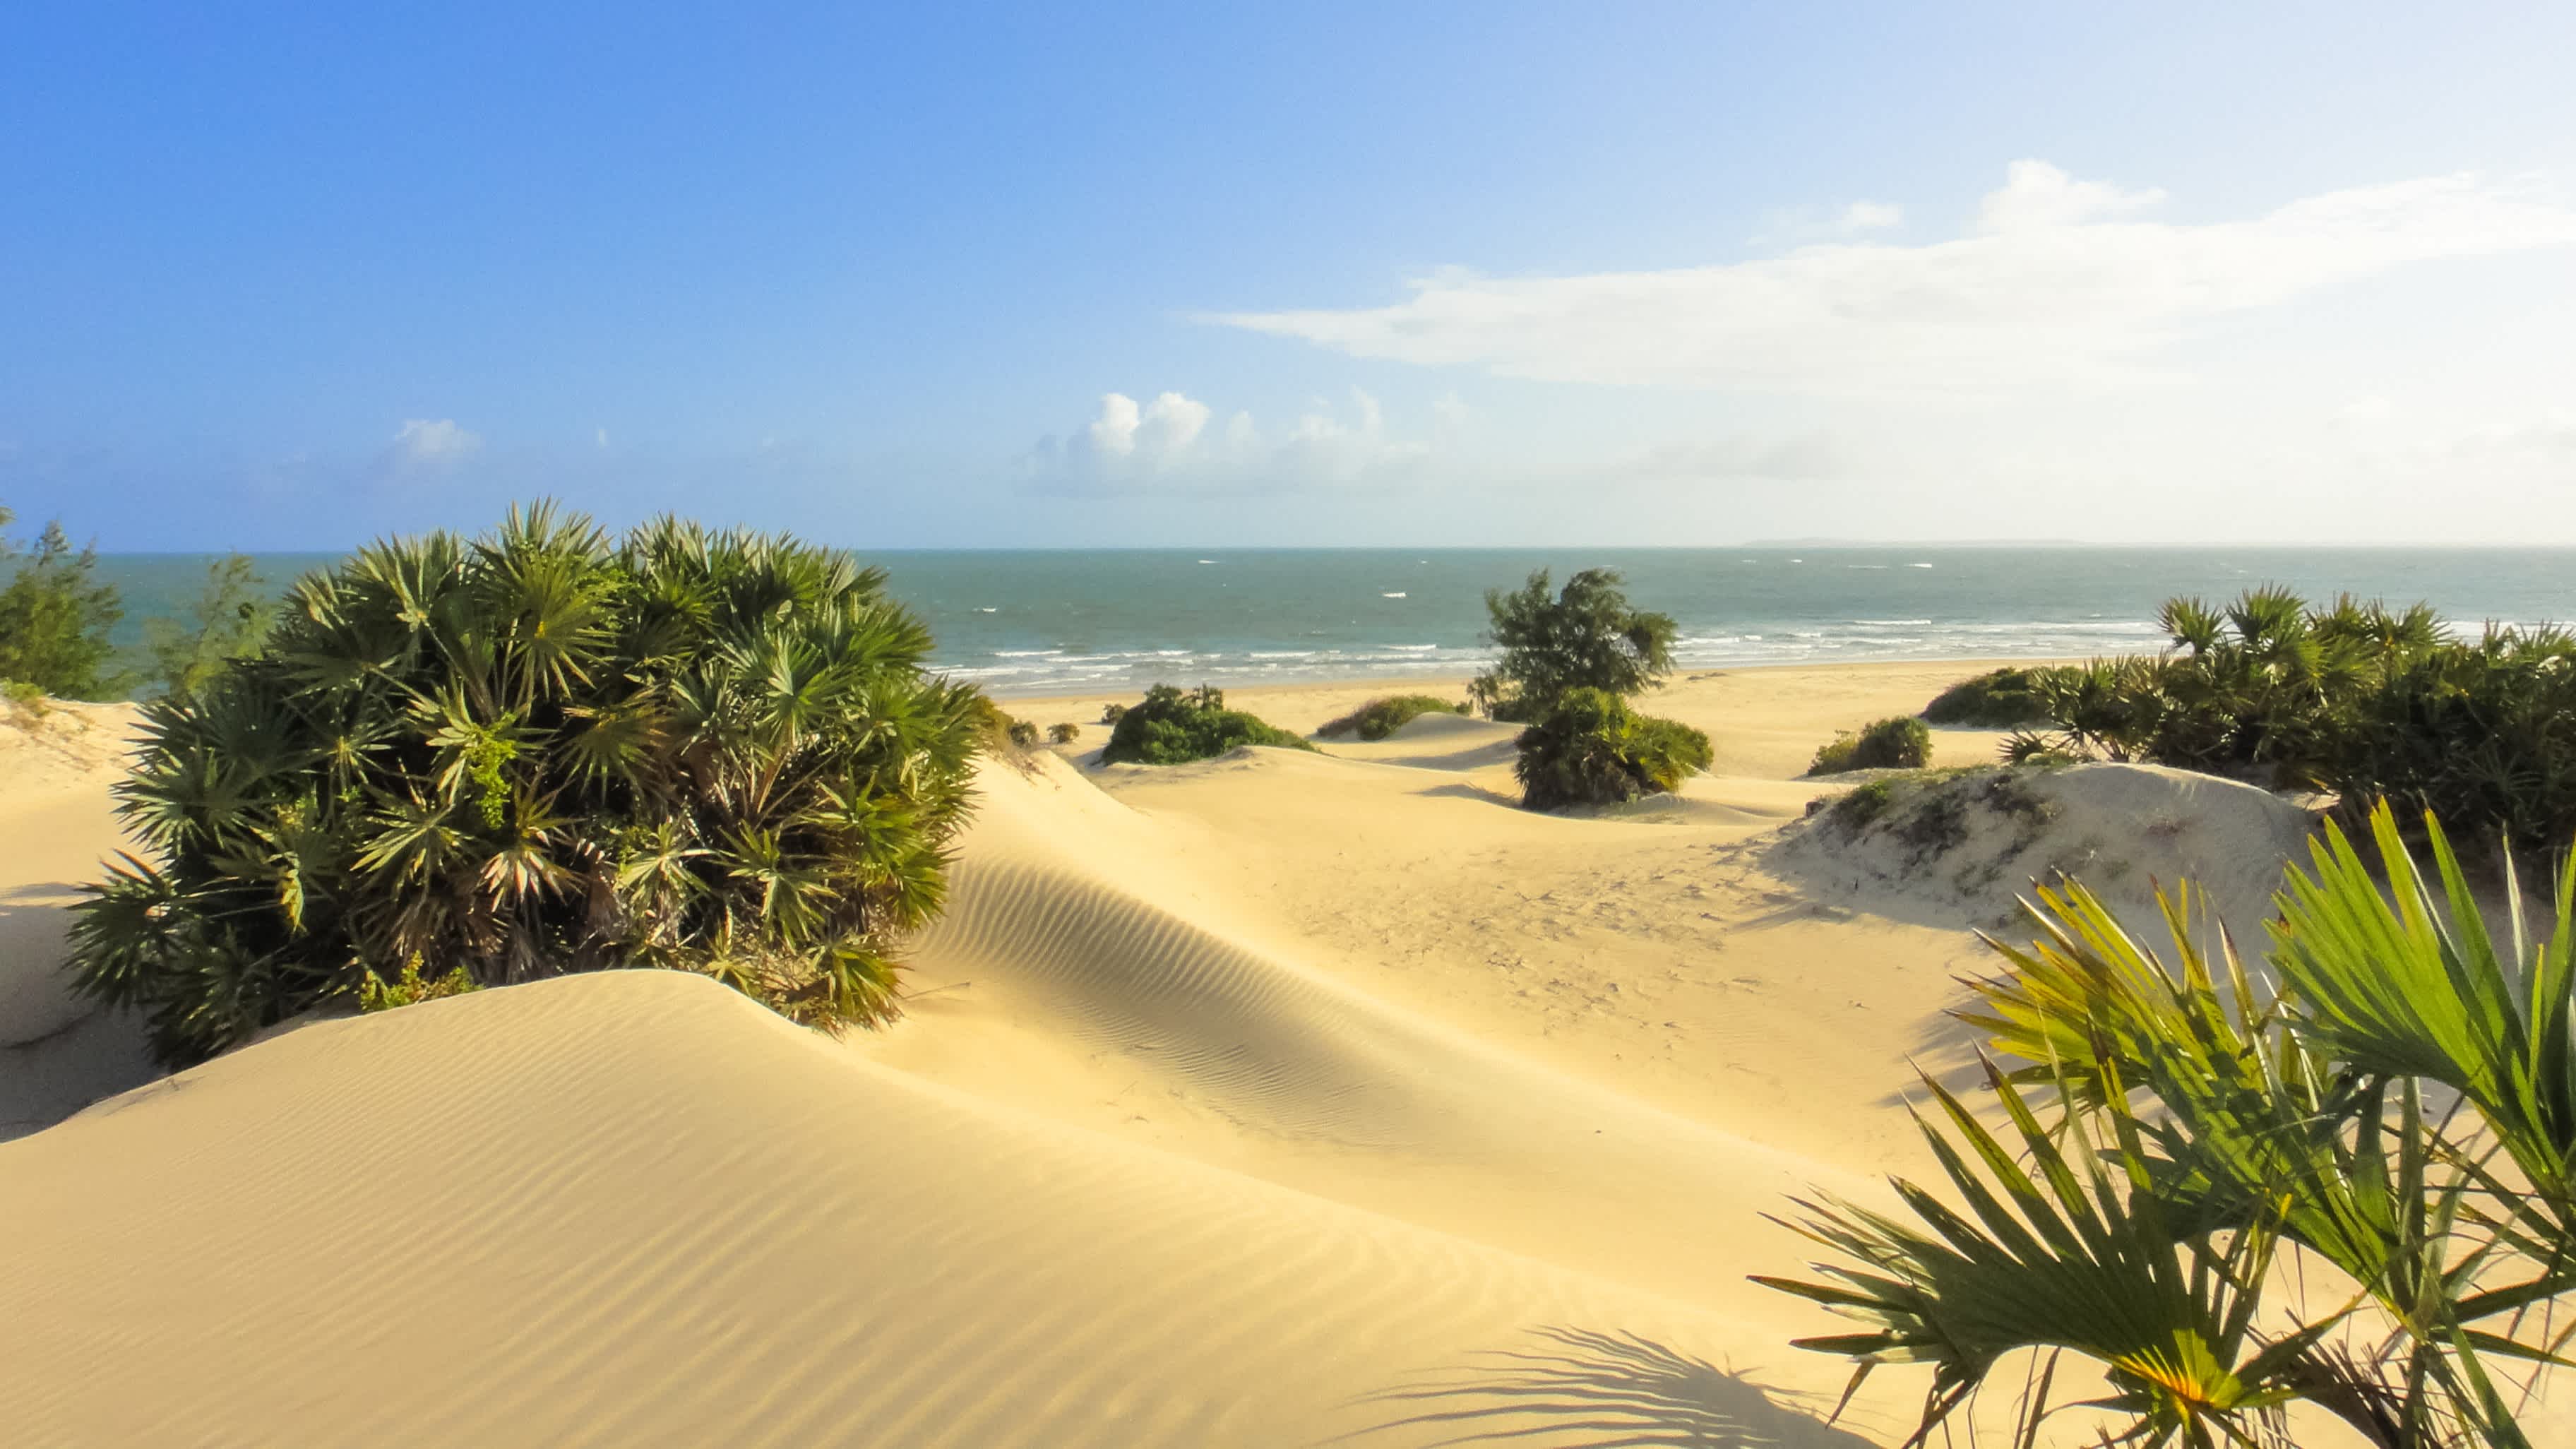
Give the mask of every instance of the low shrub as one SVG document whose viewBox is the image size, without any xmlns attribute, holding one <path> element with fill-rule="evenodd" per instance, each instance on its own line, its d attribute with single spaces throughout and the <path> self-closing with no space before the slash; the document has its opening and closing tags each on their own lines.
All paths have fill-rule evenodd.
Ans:
<svg viewBox="0 0 2576 1449">
<path fill-rule="evenodd" d="M 1691 774 L 1706 767 L 1713 756 L 1705 734 L 1679 722 L 1636 715 L 1620 697 L 1598 689 L 1578 688 L 1567 692 L 1555 707 L 1519 735 L 1515 775 L 1524 790 L 1524 808 L 1542 811 L 1568 805 L 1621 803 L 1647 794 L 1673 791 Z"/>
<path fill-rule="evenodd" d="M 1807 774 L 1817 776 L 1871 768 L 1917 769 L 1928 765 L 1931 751 L 1931 731 L 1922 720 L 1908 715 L 1876 720 L 1857 733 L 1845 732 L 1818 750 Z"/>
<path fill-rule="evenodd" d="M 2049 718 L 2047 705 L 2038 689 L 2048 671 L 2005 666 L 1954 684 L 1937 696 L 1923 709 L 1921 718 L 1933 724 L 2002 729 L 2042 722 Z"/>
<path fill-rule="evenodd" d="M 1311 750 L 1313 745 L 1250 714 L 1224 708 L 1222 691 L 1204 685 L 1194 692 L 1159 683 L 1148 690 L 1142 701 L 1121 711 L 1102 757 L 1103 763 L 1181 764 L 1222 755 L 1242 746 L 1255 745 Z"/>
<path fill-rule="evenodd" d="M 1315 732 L 1325 738 L 1354 733 L 1362 741 L 1382 741 L 1414 719 L 1428 713 L 1469 714 L 1469 705 L 1423 694 L 1411 694 L 1370 700 L 1354 711 L 1326 723 Z"/>
<path fill-rule="evenodd" d="M 371 975 L 359 984 L 358 1003 L 360 1011 L 370 1013 L 466 993 L 479 989 L 479 985 L 463 967 L 455 967 L 442 976 L 424 977 L 420 960 L 417 955 L 407 961 L 399 974 L 390 980 Z"/>
<path fill-rule="evenodd" d="M 1039 728 L 1034 722 L 1013 718 L 1008 721 L 1006 732 L 1007 740 L 1014 748 L 1031 749 L 1037 746 L 1041 737 Z"/>
<path fill-rule="evenodd" d="M 1052 743 L 1059 745 L 1070 744 L 1077 740 L 1081 733 L 1081 726 L 1070 722 L 1058 722 L 1048 728 L 1048 737 Z"/>
<path fill-rule="evenodd" d="M 1120 703 L 1112 702 L 1104 705 L 1100 716 L 1099 723 L 1106 726 L 1115 726 L 1129 707 Z"/>
<path fill-rule="evenodd" d="M 1896 793 L 1894 782 L 1888 778 L 1863 783 L 1834 800 L 1828 810 L 1828 818 L 1849 832 L 1857 833 L 1883 816 L 1892 804 Z"/>
</svg>

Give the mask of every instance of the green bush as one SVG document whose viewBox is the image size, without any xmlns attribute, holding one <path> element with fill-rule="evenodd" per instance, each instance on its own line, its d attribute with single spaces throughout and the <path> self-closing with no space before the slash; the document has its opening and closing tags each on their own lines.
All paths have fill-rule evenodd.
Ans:
<svg viewBox="0 0 2576 1449">
<path fill-rule="evenodd" d="M 1039 727 L 1033 722 L 1012 717 L 1006 725 L 1006 739 L 1011 746 L 1021 749 L 1034 749 L 1041 739 Z"/>
<path fill-rule="evenodd" d="M 1115 702 L 1104 704 L 1099 722 L 1104 725 L 1115 726 L 1126 711 L 1127 705 Z"/>
<path fill-rule="evenodd" d="M 1945 690 L 1924 708 L 1921 718 L 1933 724 L 2002 729 L 2042 722 L 2048 718 L 2047 706 L 2039 691 L 2042 676 L 2052 671 L 2005 667 L 1959 682 Z"/>
<path fill-rule="evenodd" d="M 1049 739 L 1053 744 L 1061 745 L 1073 743 L 1081 736 L 1081 726 L 1070 722 L 1059 722 L 1049 726 L 1047 733 Z"/>
<path fill-rule="evenodd" d="M 1706 734 L 1679 722 L 1636 715 L 1620 697 L 1603 690 L 1583 688 L 1569 691 L 1554 709 L 1519 735 L 1515 774 L 1524 791 L 1524 808 L 1543 811 L 1563 806 L 1620 803 L 1648 794 L 1677 790 L 1684 779 L 1709 765 L 1712 755 Z"/>
<path fill-rule="evenodd" d="M 1354 711 L 1324 724 L 1316 731 L 1317 735 L 1327 737 L 1354 734 L 1363 741 L 1382 741 L 1414 719 L 1428 713 L 1469 714 L 1471 710 L 1468 704 L 1448 701 L 1436 696 L 1412 694 L 1370 700 Z"/>
<path fill-rule="evenodd" d="M 1814 776 L 1871 768 L 1920 769 L 1929 763 L 1932 742 L 1929 727 L 1919 718 L 1899 715 L 1872 722 L 1856 734 L 1844 732 L 1833 741 L 1819 748 L 1807 774 Z"/>
<path fill-rule="evenodd" d="M 32 546 L 23 546 L 0 533 L 0 572 L 7 576 L 0 588 L 0 680 L 14 681 L 58 698 L 101 699 L 117 696 L 125 685 L 108 667 L 114 652 L 108 635 L 123 613 L 117 590 L 95 581 L 96 557 L 93 547 L 74 548 L 58 522 L 47 524 Z M 14 521 L 14 514 L 0 506 L 0 530 Z"/>
<path fill-rule="evenodd" d="M 2169 601 L 2161 617 L 2174 649 L 2163 657 L 2123 657 L 2043 674 L 2036 685 L 2055 731 L 2007 742 L 2007 751 L 2154 763 L 2336 794 L 2355 818 L 2376 800 L 2390 799 L 2412 818 L 2431 811 L 2476 839 L 2502 839 L 2515 850 L 2553 850 L 2576 831 L 2576 638 L 2557 628 L 2488 627 L 2474 643 L 2460 640 L 2422 603 L 2400 612 L 2346 597 L 2319 609 L 2284 589 L 2251 590 L 2222 611 L 2188 598 Z"/>
<path fill-rule="evenodd" d="M 1206 686 L 1187 692 L 1164 683 L 1150 687 L 1141 703 L 1122 709 L 1102 757 L 1103 763 L 1180 764 L 1222 755 L 1242 746 L 1255 745 L 1311 750 L 1309 742 L 1245 712 L 1224 709 L 1222 692 Z"/>
<path fill-rule="evenodd" d="M 1548 570 L 1535 571 L 1519 591 L 1489 590 L 1485 598 L 1491 624 L 1486 638 L 1502 650 L 1494 668 L 1471 682 L 1471 701 L 1491 718 L 1516 722 L 1536 721 L 1575 689 L 1592 689 L 1623 696 L 1655 686 L 1672 667 L 1670 647 L 1679 631 L 1670 616 L 1633 609 L 1622 590 L 1622 577 L 1615 569 L 1589 569 L 1575 573 L 1551 599 Z"/>
<path fill-rule="evenodd" d="M 614 540 L 586 521 L 538 506 L 479 541 L 438 534 L 374 545 L 292 589 L 267 645 L 186 692 L 145 705 L 143 749 L 119 796 L 121 816 L 154 859 L 128 859 L 79 906 L 73 930 L 75 979 L 97 999 L 146 1011 L 165 1061 L 197 1060 L 316 1005 L 400 998 L 421 966 L 483 986 L 614 967 L 670 967 L 709 974 L 801 1021 L 835 1029 L 895 1014 L 896 941 L 940 909 L 947 847 L 963 821 L 986 702 L 978 691 L 925 674 L 929 632 L 883 593 L 884 576 L 836 550 L 663 519 Z"/>
</svg>

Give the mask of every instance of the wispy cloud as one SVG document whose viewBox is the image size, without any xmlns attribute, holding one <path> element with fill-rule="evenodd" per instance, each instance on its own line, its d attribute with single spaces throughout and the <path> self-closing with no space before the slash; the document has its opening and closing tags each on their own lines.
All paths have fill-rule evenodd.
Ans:
<svg viewBox="0 0 2576 1449">
<path fill-rule="evenodd" d="M 2293 202 L 2254 219 L 2183 225 L 2142 219 L 2165 194 L 2076 179 L 2041 161 L 2018 161 L 1980 206 L 1970 234 L 1926 245 L 1824 242 L 1772 258 L 1680 269 L 1521 279 L 1449 270 L 1413 283 L 1411 298 L 1387 307 L 1222 313 L 1205 321 L 1316 343 L 1351 355 L 1554 381 L 1752 389 L 1839 396 L 1971 392 L 2066 382 L 2093 384 L 2158 376 L 2157 352 L 2215 318 L 2266 307 L 2413 263 L 2576 243 L 2576 211 L 2535 185 L 2456 174 L 2336 191 Z"/>
</svg>

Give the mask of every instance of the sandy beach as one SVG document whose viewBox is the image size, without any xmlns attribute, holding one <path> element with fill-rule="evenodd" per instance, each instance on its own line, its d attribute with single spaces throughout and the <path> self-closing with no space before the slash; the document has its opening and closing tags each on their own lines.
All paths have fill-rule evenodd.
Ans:
<svg viewBox="0 0 2576 1449">
<path fill-rule="evenodd" d="M 1953 662 L 1693 674 L 1642 702 L 1709 731 L 1718 763 L 1678 795 L 1588 817 L 1516 809 L 1509 725 L 1428 716 L 1381 743 L 1248 751 L 1186 767 L 1097 766 L 1099 698 L 1007 701 L 1025 719 L 1086 724 L 1074 745 L 986 769 L 944 918 L 914 945 L 904 1020 L 842 1041 L 797 1028 L 705 979 L 645 971 L 556 979 L 363 1017 L 311 1022 L 32 1131 L 99 1090 L 143 1080 L 131 1023 L 84 1016 L 49 983 L 64 899 L 116 837 L 107 801 L 122 710 L 56 721 L 45 759 L 0 790 L 8 1029 L 0 1082 L 19 1139 L 0 1146 L 0 1415 L 21 1443 L 810 1444 L 1005 1446 L 1887 1445 L 1910 1429 L 1920 1381 L 1885 1371 L 1827 1428 L 1843 1368 L 1786 1345 L 1835 1321 L 1745 1277 L 1800 1268 L 1800 1243 L 1763 1217 L 1818 1189 L 1877 1202 L 1883 1172 L 1930 1170 L 1904 1109 L 1912 1069 L 1957 1070 L 1963 1044 L 1945 1017 L 2018 882 L 1933 874 L 1816 839 L 1809 803 L 1848 785 L 1796 778 L 1834 730 L 1914 709 L 1978 666 Z M 2306 817 L 2257 790 L 2167 771 L 2091 765 L 2059 773 L 2033 861 L 2087 861 L 2118 900 L 2184 872 L 2268 886 Z M 1389 688 L 1388 684 L 1229 691 L 1229 702 L 1301 732 Z M 1996 734 L 1938 730 L 1936 765 L 1991 760 Z"/>
</svg>

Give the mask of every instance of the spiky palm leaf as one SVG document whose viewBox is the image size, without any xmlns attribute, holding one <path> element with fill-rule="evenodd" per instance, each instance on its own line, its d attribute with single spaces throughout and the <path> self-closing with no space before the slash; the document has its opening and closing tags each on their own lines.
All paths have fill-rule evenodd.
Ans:
<svg viewBox="0 0 2576 1449">
<path fill-rule="evenodd" d="M 2523 1444 L 2487 1361 L 2561 1365 L 2565 1332 L 2526 1315 L 2576 1287 L 2567 1188 L 2575 1127 L 2576 865 L 2560 873 L 2556 932 L 2537 946 L 2522 933 L 2519 893 L 2506 883 L 2511 952 L 2500 950 L 2438 825 L 2427 821 L 2439 886 L 2427 883 L 2384 805 L 2372 820 L 2391 899 L 2338 830 L 2317 846 L 2310 871 L 2290 871 L 2270 956 L 2277 996 L 2220 933 L 2215 955 L 2199 946 L 2188 885 L 2166 899 L 2164 925 L 2179 954 L 2172 970 L 2080 885 L 2042 890 L 2029 912 L 2037 937 L 2025 948 L 1991 941 L 2006 965 L 1963 1016 L 2025 1067 L 1990 1079 L 2021 1146 L 2001 1153 L 1956 1098 L 1934 1089 L 1963 1152 L 1935 1141 L 1955 1198 L 1969 1203 L 1976 1233 L 1943 1201 L 1902 1183 L 1900 1197 L 1929 1231 L 1842 1204 L 1812 1209 L 1801 1229 L 1842 1255 L 1821 1283 L 1767 1282 L 1878 1322 L 1879 1333 L 1809 1342 L 1872 1364 L 1928 1358 L 1937 1369 L 1925 1425 L 1937 1422 L 2013 1347 L 2071 1348 L 2106 1367 L 2142 1438 L 2252 1435 L 2285 1396 L 2313 1401 L 2384 1446 Z M 2169 1272 L 2167 1257 L 2227 1288 L 2204 1305 L 2194 1346 L 2173 1360 L 2227 1368 L 2230 1378 L 2142 1378 L 2119 1346 L 2170 1297 L 2154 1273 L 2119 1277 L 2095 1248 L 2126 1223 L 2117 1262 Z M 2282 1284 L 2252 1269 L 2273 1251 L 2273 1244 L 2349 1288 L 2253 1316 L 2252 1301 Z M 2064 1117 L 2044 1131 L 2020 1094 L 2033 1082 L 2054 1086 Z M 2070 1331 L 2070 1283 L 2119 1298 L 2083 1308 L 2093 1327 Z M 2031 1238 L 1985 1210 L 1995 1200 L 2020 1204 Z M 2458 1093 L 2461 1114 L 2428 1115 L 2427 1089 Z M 2076 1232 L 2070 1239 L 2027 1218 L 2036 1209 Z M 2090 1151 L 2097 1166 L 2070 1178 L 2064 1168 Z M 2087 1245 L 2081 1267 L 2066 1262 L 2065 1243 Z M 2252 1338 L 2202 1332 L 2239 1323 Z"/>
</svg>

